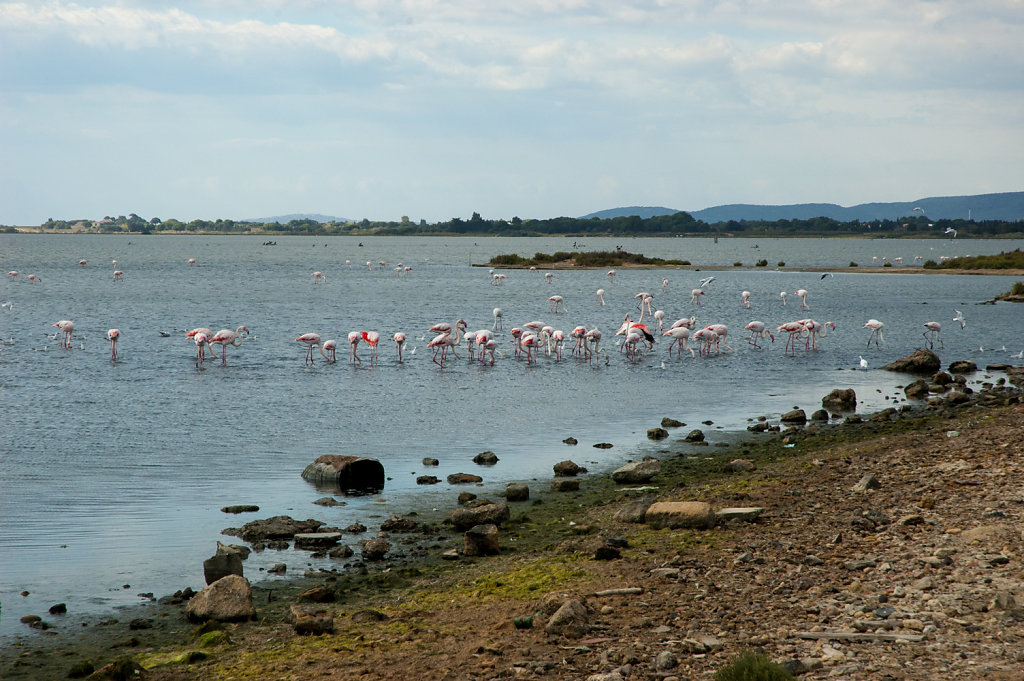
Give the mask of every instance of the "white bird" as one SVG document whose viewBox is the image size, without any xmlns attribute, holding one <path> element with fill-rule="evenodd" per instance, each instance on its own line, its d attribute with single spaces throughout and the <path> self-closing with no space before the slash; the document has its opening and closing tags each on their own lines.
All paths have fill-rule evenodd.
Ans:
<svg viewBox="0 0 1024 681">
<path fill-rule="evenodd" d="M 834 274 L 831 272 L 826 272 L 822 274 L 821 273 L 820 279 L 822 280 L 826 278 L 827 277 L 834 277 Z"/>
<path fill-rule="evenodd" d="M 863 369 L 867 369 L 868 367 L 868 362 L 861 356 L 859 356 L 860 359 L 859 363 L 861 368 Z"/>
<path fill-rule="evenodd" d="M 953 228 L 949 227 L 947 227 L 944 233 L 948 234 L 952 233 L 952 238 L 956 238 L 957 232 L 958 231 Z"/>
<path fill-rule="evenodd" d="M 13 310 L 13 301 L 7 301 L 1 304 L 0 303 L 0 308 L 3 308 L 8 310 L 11 311 Z"/>
<path fill-rule="evenodd" d="M 710 276 L 701 279 L 699 283 L 701 289 L 713 282 L 717 278 L 714 276 Z"/>
<path fill-rule="evenodd" d="M 964 319 L 961 311 L 955 309 L 955 314 L 951 321 L 959 322 L 963 330 L 966 325 L 965 319 Z"/>
<path fill-rule="evenodd" d="M 1011 355 L 1012 358 L 1019 359 L 1024 359 L 1024 350 L 1023 350 L 1014 355 Z"/>
</svg>

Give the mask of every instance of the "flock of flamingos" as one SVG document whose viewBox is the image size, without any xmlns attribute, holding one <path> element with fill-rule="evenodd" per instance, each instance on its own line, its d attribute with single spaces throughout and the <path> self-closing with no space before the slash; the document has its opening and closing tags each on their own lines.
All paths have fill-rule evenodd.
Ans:
<svg viewBox="0 0 1024 681">
<path fill-rule="evenodd" d="M 685 349 L 694 358 L 698 355 L 720 354 L 723 350 L 736 351 L 726 343 L 730 328 L 719 322 L 698 328 L 694 316 L 678 319 L 665 328 L 665 311 L 653 307 L 654 296 L 646 291 L 635 294 L 638 319 L 632 319 L 633 311 L 627 314 L 614 336 L 623 338 L 615 344 L 630 362 L 640 362 L 654 346 L 656 333 L 671 340 L 668 351 L 670 357 L 674 348 L 678 358 Z M 561 360 L 564 346 L 571 340 L 571 353 L 592 362 L 598 358 L 603 334 L 598 328 L 574 327 L 569 333 L 538 321 L 532 321 L 509 329 L 513 356 L 534 364 L 541 354 Z M 467 332 L 467 322 L 459 318 L 454 324 L 438 323 L 428 329 L 435 336 L 426 345 L 433 352 L 432 361 L 442 368 L 450 355 L 458 358 L 457 349 L 464 341 L 469 358 L 494 365 L 496 355 L 502 357 L 495 332 L 504 332 L 504 314 L 502 308 L 493 308 L 493 327 Z M 215 357 L 214 346 L 219 346 L 221 363 L 226 364 L 227 346 L 240 346 L 250 330 L 243 325 L 233 330 L 199 327 L 186 332 L 196 347 L 196 365 Z M 836 324 L 805 318 L 780 324 L 774 332 L 787 335 L 785 353 L 794 355 L 801 342 L 806 350 L 817 349 L 818 340 L 823 339 Z M 314 364 L 314 348 L 330 363 L 336 363 L 337 339 L 322 340 L 320 334 L 309 332 L 298 336 L 295 341 L 306 345 L 305 364 Z M 350 363 L 363 363 L 357 351 L 360 341 L 369 348 L 369 362 L 376 364 L 381 336 L 377 331 L 352 331 L 347 336 Z M 754 320 L 744 326 L 747 343 L 758 350 L 766 337 L 774 344 L 775 335 L 765 322 Z M 870 330 L 866 346 L 882 344 L 884 323 L 870 318 L 862 327 Z M 75 324 L 69 320 L 60 320 L 52 325 L 60 331 L 62 348 L 70 350 Z M 941 323 L 934 321 L 924 323 L 923 337 L 930 348 L 940 342 Z M 698 306 L 715 276 L 701 278 L 699 287 L 691 290 L 690 303 Z M 107 330 L 111 360 L 117 359 L 117 344 L 121 336 L 120 329 Z M 399 331 L 392 336 L 397 352 L 397 361 L 402 362 L 407 335 Z M 547 297 L 553 315 L 564 308 L 564 298 L 558 294 Z M 809 310 L 807 289 L 798 289 L 792 293 L 800 299 L 799 311 Z M 501 286 L 506 275 L 490 270 L 490 284 Z M 314 285 L 325 282 L 327 277 L 318 271 L 311 273 Z M 742 305 L 750 310 L 750 291 L 740 293 Z M 952 320 L 964 328 L 967 323 L 957 309 Z M 115 281 L 123 281 L 124 274 L 113 260 Z M 413 268 L 400 265 L 394 269 L 397 277 L 406 274 Z M 597 302 L 604 306 L 604 288 L 596 291 Z M 779 293 L 782 307 L 786 307 L 788 292 Z M 42 282 L 38 276 L 28 275 L 25 279 L 31 283 Z M 18 271 L 8 271 L 10 279 L 18 279 Z M 608 270 L 609 281 L 614 281 L 616 270 Z M 548 271 L 544 279 L 550 284 L 554 275 Z M 663 288 L 668 288 L 668 279 L 662 279 Z M 190 266 L 195 265 L 195 258 L 187 260 Z M 690 340 L 697 344 L 696 350 L 690 346 Z M 82 259 L 78 264 L 83 267 L 88 263 Z M 603 361 L 610 362 L 606 351 Z M 861 357 L 861 367 L 868 363 Z"/>
</svg>

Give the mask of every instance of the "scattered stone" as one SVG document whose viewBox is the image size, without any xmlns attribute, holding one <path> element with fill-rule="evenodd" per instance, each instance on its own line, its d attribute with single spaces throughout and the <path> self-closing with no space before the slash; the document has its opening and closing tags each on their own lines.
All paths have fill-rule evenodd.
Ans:
<svg viewBox="0 0 1024 681">
<path fill-rule="evenodd" d="M 647 435 L 648 439 L 657 440 L 665 439 L 669 436 L 668 431 L 663 428 L 657 427 L 659 428 L 652 428 L 647 430 Z"/>
<path fill-rule="evenodd" d="M 883 409 L 877 412 L 871 416 L 870 421 L 875 422 L 887 422 L 891 420 L 893 416 L 897 415 L 897 410 L 890 406 L 889 408 Z"/>
<path fill-rule="evenodd" d="M 457 498 L 457 503 L 460 505 L 467 505 L 478 500 L 477 496 L 475 493 L 464 491 L 460 492 Z"/>
<path fill-rule="evenodd" d="M 52 615 L 57 615 L 66 614 L 67 610 L 67 607 L 65 603 L 59 603 L 50 607 L 48 611 Z"/>
<path fill-rule="evenodd" d="M 807 419 L 805 411 L 802 409 L 795 409 L 784 413 L 780 417 L 780 421 L 789 424 L 802 424 L 806 423 Z"/>
<path fill-rule="evenodd" d="M 823 408 L 833 413 L 843 413 L 855 411 L 857 402 L 856 393 L 851 387 L 846 389 L 834 389 L 829 394 L 822 398 L 821 404 Z"/>
<path fill-rule="evenodd" d="M 651 458 L 645 458 L 645 460 L 630 462 L 612 472 L 612 479 L 616 482 L 622 484 L 640 484 L 648 482 L 661 472 L 661 461 Z"/>
<path fill-rule="evenodd" d="M 186 607 L 186 615 L 190 622 L 200 622 L 208 620 L 227 622 L 255 620 L 256 613 L 253 603 L 251 586 L 244 577 L 237 575 L 228 575 L 207 586 L 191 599 Z"/>
<path fill-rule="evenodd" d="M 761 421 L 748 426 L 747 429 L 748 431 L 757 433 L 758 432 L 764 432 L 769 430 L 770 426 L 767 422 Z"/>
<path fill-rule="evenodd" d="M 491 524 L 499 527 L 505 524 L 511 516 L 510 511 L 506 503 L 485 504 L 476 508 L 457 508 L 452 511 L 450 521 L 457 531 L 465 531 L 475 526 Z"/>
<path fill-rule="evenodd" d="M 303 521 L 298 521 L 288 516 L 283 515 L 261 520 L 257 520 L 247 523 L 239 530 L 224 530 L 223 534 L 233 534 L 251 543 L 268 540 L 291 539 L 296 534 L 314 532 L 325 524 L 321 521 L 310 519 Z"/>
<path fill-rule="evenodd" d="M 410 518 L 406 518 L 396 515 L 391 515 L 388 519 L 381 524 L 381 530 L 385 532 L 406 533 L 415 532 L 419 527 L 419 523 Z"/>
<path fill-rule="evenodd" d="M 447 482 L 450 484 L 468 484 L 481 483 L 484 479 L 481 477 L 476 475 L 463 473 L 457 473 L 447 476 Z"/>
<path fill-rule="evenodd" d="M 570 492 L 580 490 L 580 482 L 576 479 L 557 478 L 551 481 L 551 491 L 556 492 Z"/>
<path fill-rule="evenodd" d="M 356 522 L 344 528 L 344 532 L 352 534 L 361 534 L 367 532 L 367 527 L 361 523 Z"/>
<path fill-rule="evenodd" d="M 686 424 L 678 420 L 667 417 L 663 417 L 661 421 L 661 426 L 664 428 L 673 428 L 684 427 Z"/>
<path fill-rule="evenodd" d="M 594 552 L 594 559 L 603 561 L 621 559 L 621 553 L 618 547 L 607 543 L 605 543 L 597 548 Z"/>
<path fill-rule="evenodd" d="M 422 460 L 422 465 L 427 466 L 438 466 L 440 461 L 436 458 L 428 457 L 423 459 Z"/>
<path fill-rule="evenodd" d="M 941 371 L 937 371 L 931 378 L 931 382 L 937 385 L 942 386 L 948 385 L 948 384 L 953 382 L 953 377 L 948 373 Z"/>
<path fill-rule="evenodd" d="M 578 444 L 578 440 L 576 438 L 569 436 L 571 437 L 564 438 L 562 442 L 568 445 L 573 445 L 573 446 Z"/>
<path fill-rule="evenodd" d="M 325 496 L 318 499 L 313 502 L 314 504 L 326 507 L 333 507 L 346 505 L 345 502 L 339 501 L 332 497 Z"/>
<path fill-rule="evenodd" d="M 575 637 L 583 636 L 591 630 L 589 609 L 581 600 L 571 599 L 566 602 L 552 614 L 545 626 L 545 630 L 548 634 Z"/>
<path fill-rule="evenodd" d="M 966 403 L 970 401 L 970 397 L 964 390 L 952 390 L 946 398 L 947 404 L 956 405 Z"/>
<path fill-rule="evenodd" d="M 493 451 L 486 451 L 478 454 L 473 458 L 473 462 L 479 465 L 493 466 L 500 460 Z"/>
<path fill-rule="evenodd" d="M 271 574 L 284 575 L 287 571 L 287 565 L 284 563 L 278 563 L 267 569 L 267 573 Z"/>
<path fill-rule="evenodd" d="M 731 507 L 719 509 L 715 514 L 718 523 L 726 523 L 731 521 L 748 522 L 755 522 L 764 511 L 764 507 Z"/>
<path fill-rule="evenodd" d="M 254 505 L 232 505 L 220 508 L 223 513 L 233 514 L 237 514 L 249 512 L 258 512 L 261 507 Z"/>
<path fill-rule="evenodd" d="M 463 554 L 467 556 L 476 556 L 497 555 L 500 551 L 498 538 L 499 534 L 497 526 L 491 524 L 475 525 L 464 533 L 464 541 Z"/>
<path fill-rule="evenodd" d="M 347 559 L 354 555 L 354 551 L 349 545 L 340 545 L 328 551 L 328 556 L 333 559 Z"/>
<path fill-rule="evenodd" d="M 852 491 L 857 492 L 861 492 L 873 489 L 881 489 L 881 484 L 873 474 L 867 474 L 860 479 L 860 480 L 857 484 L 853 486 Z"/>
<path fill-rule="evenodd" d="M 693 429 L 684 439 L 684 441 L 693 443 L 697 442 L 701 442 L 705 441 L 705 436 L 703 432 L 699 429 Z"/>
<path fill-rule="evenodd" d="M 829 421 L 830 417 L 829 412 L 824 409 L 819 409 L 811 413 L 810 420 L 817 422 L 825 422 Z"/>
<path fill-rule="evenodd" d="M 622 506 L 615 512 L 614 519 L 620 522 L 640 524 L 645 522 L 645 516 L 648 509 L 655 500 L 650 497 L 646 497 L 629 502 Z"/>
<path fill-rule="evenodd" d="M 881 367 L 886 370 L 906 373 L 921 374 L 932 374 L 939 370 L 941 366 L 941 362 L 938 356 L 930 350 L 921 348 L 908 356 L 894 361 Z"/>
<path fill-rule="evenodd" d="M 299 605 L 291 605 L 285 619 L 293 624 L 293 629 L 297 635 L 321 635 L 334 632 L 334 613 L 322 608 Z"/>
<path fill-rule="evenodd" d="M 747 459 L 734 459 L 724 466 L 726 471 L 733 472 L 751 472 L 756 470 L 757 468 L 756 464 L 751 460 Z"/>
<path fill-rule="evenodd" d="M 316 533 L 306 533 L 296 534 L 294 538 L 294 544 L 296 549 L 322 549 L 334 546 L 344 537 L 341 532 L 318 532 Z"/>
<path fill-rule="evenodd" d="M 844 562 L 844 566 L 847 570 L 856 571 L 877 567 L 877 562 L 872 559 L 867 559 L 865 560 L 857 560 Z"/>
<path fill-rule="evenodd" d="M 343 490 L 375 490 L 383 488 L 385 480 L 385 474 L 383 466 L 378 460 L 364 457 L 332 455 L 322 455 L 304 469 L 301 475 L 303 479 L 318 484 L 334 485 Z"/>
<path fill-rule="evenodd" d="M 556 463 L 553 467 L 554 475 L 560 477 L 571 477 L 582 473 L 586 473 L 588 470 L 569 460 L 566 460 Z"/>
<path fill-rule="evenodd" d="M 391 549 L 391 544 L 384 537 L 376 537 L 360 543 L 363 559 L 370 561 L 378 561 L 383 560 Z"/>
<path fill-rule="evenodd" d="M 528 501 L 530 496 L 529 486 L 524 483 L 510 483 L 506 486 L 505 495 L 506 501 L 511 502 Z"/>
<path fill-rule="evenodd" d="M 229 575 L 243 576 L 243 563 L 241 554 L 237 552 L 228 550 L 222 550 L 222 546 L 218 541 L 218 549 L 214 556 L 203 561 L 203 570 L 205 580 L 208 586 Z"/>
<path fill-rule="evenodd" d="M 308 589 L 300 594 L 297 599 L 299 603 L 321 603 L 334 602 L 336 598 L 335 590 L 325 585 L 318 585 Z"/>
<path fill-rule="evenodd" d="M 910 383 L 904 387 L 904 393 L 907 398 L 917 400 L 926 398 L 930 392 L 928 382 L 923 379 L 919 379 Z"/>
<path fill-rule="evenodd" d="M 680 528 L 690 528 L 703 529 L 712 527 L 716 520 L 715 512 L 709 503 L 692 501 L 683 501 L 679 502 L 656 502 L 647 509 L 644 521 L 658 529 L 667 528 L 675 529 Z"/>
<path fill-rule="evenodd" d="M 977 372 L 977 366 L 975 362 L 968 360 L 958 360 L 949 364 L 948 371 L 952 374 L 962 374 Z"/>
<path fill-rule="evenodd" d="M 613 447 L 614 446 L 610 443 L 604 442 L 600 443 L 597 443 L 593 445 L 594 448 L 603 449 L 609 449 Z"/>
<path fill-rule="evenodd" d="M 431 475 L 424 475 L 416 477 L 416 484 L 421 485 L 429 485 L 441 483 L 440 479 L 435 476 Z"/>
</svg>

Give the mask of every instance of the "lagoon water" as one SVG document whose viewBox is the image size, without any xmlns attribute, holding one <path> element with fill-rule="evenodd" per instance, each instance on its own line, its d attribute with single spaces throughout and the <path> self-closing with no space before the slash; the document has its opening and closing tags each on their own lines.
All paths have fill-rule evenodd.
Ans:
<svg viewBox="0 0 1024 681">
<path fill-rule="evenodd" d="M 458 490 L 447 484 L 416 486 L 416 475 L 473 472 L 485 477 L 481 493 L 493 495 L 512 480 L 546 488 L 553 463 L 569 458 L 593 470 L 609 468 L 656 448 L 644 433 L 667 415 L 697 427 L 719 441 L 758 414 L 773 416 L 799 405 L 811 412 L 832 387 L 854 387 L 865 413 L 893 404 L 903 377 L 876 368 L 923 345 L 924 321 L 942 322 L 942 361 L 1006 362 L 1024 347 L 1024 314 L 1011 304 L 976 305 L 1010 288 L 1015 279 L 1003 276 L 856 274 L 775 271 L 775 263 L 811 268 L 872 264 L 871 259 L 993 254 L 1020 246 L 1012 241 L 775 239 L 421 238 L 280 237 L 269 247 L 265 237 L 0 235 L 0 266 L 21 274 L 0 284 L 0 374 L 0 642 L 37 634 L 17 621 L 66 601 L 70 619 L 140 602 L 139 592 L 163 596 L 186 586 L 203 587 L 202 561 L 213 554 L 222 529 L 282 513 L 344 527 L 358 520 L 373 529 L 390 514 L 421 506 L 451 508 Z M 734 353 L 698 358 L 668 356 L 666 338 L 641 363 L 631 364 L 616 350 L 614 333 L 642 290 L 650 292 L 668 321 L 694 314 L 699 324 L 726 323 Z M 585 250 L 623 249 L 664 258 L 684 258 L 714 270 L 620 270 L 612 282 L 604 271 L 556 271 L 550 284 L 540 272 L 508 271 L 504 286 L 491 286 L 487 268 L 471 267 L 497 254 L 570 251 L 574 241 Z M 536 319 L 567 331 L 578 324 L 602 329 L 609 363 L 542 357 L 535 366 L 512 358 L 508 328 Z M 325 494 L 300 478 L 303 467 L 324 453 L 370 456 L 383 462 L 389 480 L 379 494 L 344 497 L 345 505 L 326 509 L 311 502 Z M 430 325 L 463 317 L 471 330 L 492 327 L 492 308 L 504 308 L 503 355 L 493 367 L 467 361 L 465 353 L 442 369 L 429 361 Z M 784 337 L 760 351 L 745 343 L 742 326 L 756 318 L 772 327 L 803 316 L 837 324 L 816 350 L 784 355 Z M 243 323 L 253 331 L 240 347 L 228 347 L 226 366 L 211 361 L 197 368 L 186 328 L 233 328 Z M 283 561 L 292 571 L 329 562 L 311 560 L 304 551 L 255 553 L 245 564 L 249 579 L 273 579 L 259 569 Z M 347 362 L 347 332 L 366 329 L 381 332 L 380 360 L 353 366 Z M 305 346 L 293 339 L 310 330 L 339 341 L 338 364 L 304 365 Z M 76 322 L 71 350 L 60 349 L 52 324 L 63 318 Z M 869 317 L 886 323 L 882 348 L 865 347 Z M 778 292 L 807 288 L 811 312 L 801 312 L 795 294 L 782 308 Z M 689 303 L 690 290 L 710 274 L 716 277 L 699 307 Z M 221 506 L 257 503 L 260 513 L 229 517 Z M 483 450 L 493 450 L 501 461 L 485 470 L 470 460 Z M 106 330 L 120 328 L 119 359 L 110 361 Z M 406 332 L 405 362 L 398 364 L 391 335 Z M 569 312 L 550 314 L 547 296 L 563 295 Z M 968 328 L 951 322 L 954 309 L 962 309 Z M 768 268 L 731 268 L 765 258 Z M 400 262 L 413 270 L 398 278 L 391 269 Z M 740 291 L 750 290 L 752 309 L 742 307 Z M 312 271 L 324 272 L 328 281 L 314 286 Z M 425 469 L 423 457 L 437 457 L 441 466 Z M 113 259 L 125 281 L 112 281 Z M 598 287 L 606 290 L 604 307 L 595 300 Z M 576 448 L 561 443 L 569 435 L 580 440 Z"/>
</svg>

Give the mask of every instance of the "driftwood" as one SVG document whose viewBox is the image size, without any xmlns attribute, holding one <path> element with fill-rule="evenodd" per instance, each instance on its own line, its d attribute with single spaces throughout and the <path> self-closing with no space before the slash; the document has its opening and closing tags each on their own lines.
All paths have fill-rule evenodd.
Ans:
<svg viewBox="0 0 1024 681">
<path fill-rule="evenodd" d="M 627 588 L 613 589 L 595 592 L 593 595 L 596 597 L 623 595 L 634 595 L 643 593 L 643 588 L 637 587 L 629 587 Z"/>
<path fill-rule="evenodd" d="M 897 641 L 918 642 L 924 640 L 924 635 L 885 633 L 834 632 L 798 632 L 794 635 L 799 638 L 810 639 L 818 639 L 844 641 L 879 642 L 890 642 Z"/>
</svg>

